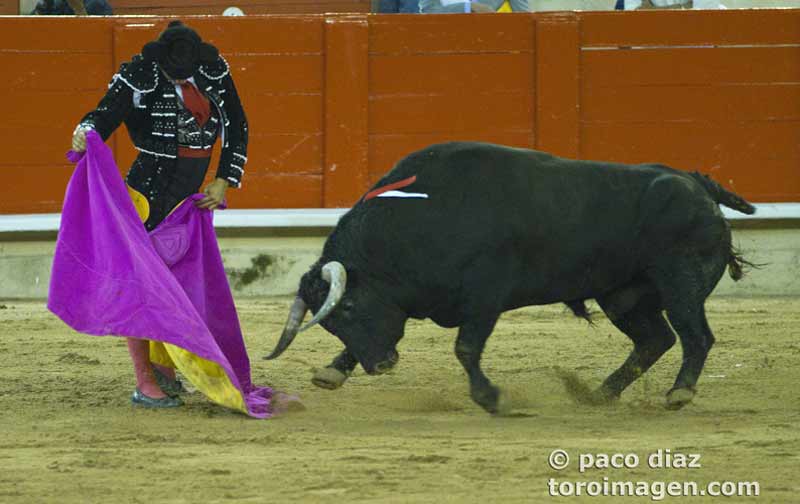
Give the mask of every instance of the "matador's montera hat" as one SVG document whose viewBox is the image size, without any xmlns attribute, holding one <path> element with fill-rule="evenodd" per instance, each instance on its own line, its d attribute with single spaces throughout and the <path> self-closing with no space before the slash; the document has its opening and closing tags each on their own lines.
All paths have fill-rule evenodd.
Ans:
<svg viewBox="0 0 800 504">
<path fill-rule="evenodd" d="M 168 76 L 174 79 L 187 79 L 192 76 L 203 63 L 213 63 L 218 58 L 219 53 L 216 47 L 203 41 L 194 29 L 184 25 L 181 21 L 177 20 L 169 23 L 168 27 L 160 35 L 158 39 L 145 44 L 141 51 L 144 59 L 157 62 Z"/>
</svg>

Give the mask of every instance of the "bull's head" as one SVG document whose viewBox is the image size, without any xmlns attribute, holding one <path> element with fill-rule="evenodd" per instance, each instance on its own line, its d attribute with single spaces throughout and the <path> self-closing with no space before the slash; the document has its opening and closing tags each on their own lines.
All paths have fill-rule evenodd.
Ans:
<svg viewBox="0 0 800 504">
<path fill-rule="evenodd" d="M 352 355 L 356 357 L 368 374 L 379 374 L 389 370 L 399 360 L 395 347 L 402 335 L 406 318 L 399 308 L 377 296 L 368 285 L 360 284 L 357 272 L 351 272 L 349 283 L 347 271 L 341 263 L 331 260 L 322 266 L 318 263 L 302 277 L 299 289 L 280 339 L 272 353 L 264 359 L 275 359 L 289 347 L 296 335 L 318 323 L 341 340 Z M 315 314 L 311 320 L 301 327 L 305 315 L 310 308 Z"/>
</svg>

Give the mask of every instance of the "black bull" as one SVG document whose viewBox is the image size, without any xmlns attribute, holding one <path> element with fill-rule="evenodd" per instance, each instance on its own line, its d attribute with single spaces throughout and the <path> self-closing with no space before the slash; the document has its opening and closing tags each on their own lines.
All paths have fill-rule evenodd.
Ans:
<svg viewBox="0 0 800 504">
<path fill-rule="evenodd" d="M 503 412 L 507 403 L 481 370 L 480 362 L 485 343 L 502 312 L 520 307 L 564 302 L 578 315 L 587 316 L 584 301 L 594 298 L 615 326 L 631 338 L 635 346 L 626 361 L 593 393 L 596 400 L 613 400 L 674 345 L 676 331 L 683 347 L 683 362 L 667 399 L 667 407 L 678 408 L 690 401 L 714 338 L 705 316 L 704 303 L 728 266 L 733 279 L 741 278 L 743 261 L 732 249 L 730 227 L 720 211 L 718 203 L 751 215 L 754 207 L 701 174 L 678 171 L 662 165 L 631 165 L 563 159 L 540 152 L 481 143 L 438 144 L 406 156 L 373 189 L 417 177 L 404 191 L 427 194 L 429 198 L 362 198 L 340 221 L 327 240 L 319 261 L 302 277 L 296 299 L 280 341 L 269 358 L 280 356 L 296 335 L 308 308 L 317 315 L 304 328 L 319 323 L 343 342 L 346 349 L 313 380 L 318 386 L 337 388 L 359 362 L 369 375 L 385 372 L 398 360 L 396 349 L 408 318 L 429 318 L 442 327 L 459 327 L 455 351 L 469 378 L 472 399 L 491 413 Z"/>
</svg>

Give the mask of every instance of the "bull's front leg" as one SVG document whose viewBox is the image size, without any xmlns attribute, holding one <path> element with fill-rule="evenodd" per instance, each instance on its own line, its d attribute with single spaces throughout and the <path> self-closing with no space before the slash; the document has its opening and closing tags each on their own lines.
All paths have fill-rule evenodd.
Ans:
<svg viewBox="0 0 800 504">
<path fill-rule="evenodd" d="M 488 412 L 494 414 L 507 414 L 511 407 L 499 388 L 493 385 L 483 372 L 480 366 L 480 362 L 486 341 L 492 332 L 498 317 L 467 322 L 460 327 L 455 348 L 455 354 L 467 373 L 470 385 L 470 394 L 473 400 Z"/>
<path fill-rule="evenodd" d="M 321 388 L 332 390 L 338 388 L 343 385 L 358 363 L 357 359 L 353 356 L 345 349 L 327 366 L 317 370 L 312 378 L 312 383 Z"/>
</svg>

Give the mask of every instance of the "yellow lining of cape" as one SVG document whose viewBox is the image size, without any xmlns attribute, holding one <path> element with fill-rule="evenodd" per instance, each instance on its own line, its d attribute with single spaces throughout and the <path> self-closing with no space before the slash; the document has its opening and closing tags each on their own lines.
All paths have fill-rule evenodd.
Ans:
<svg viewBox="0 0 800 504">
<path fill-rule="evenodd" d="M 143 194 L 126 184 L 127 189 L 132 201 L 141 221 L 144 223 L 149 218 L 150 210 L 149 203 L 147 199 Z"/>
<path fill-rule="evenodd" d="M 242 394 L 232 383 L 223 369 L 217 363 L 202 358 L 180 347 L 166 343 L 150 341 L 150 360 L 155 363 L 166 367 L 177 368 L 186 379 L 197 389 L 214 402 L 223 406 L 241 411 L 246 414 L 248 413 Z"/>
<path fill-rule="evenodd" d="M 151 362 L 170 368 L 177 368 L 186 379 L 198 390 L 214 402 L 220 405 L 248 413 L 242 393 L 234 386 L 223 369 L 219 364 L 202 358 L 186 350 L 171 344 L 154 341 L 150 341 L 150 358 Z M 147 220 L 150 213 L 149 202 L 145 196 L 129 186 L 127 187 L 132 201 L 142 222 Z M 180 205 L 179 203 L 170 213 L 174 212 Z"/>
</svg>

